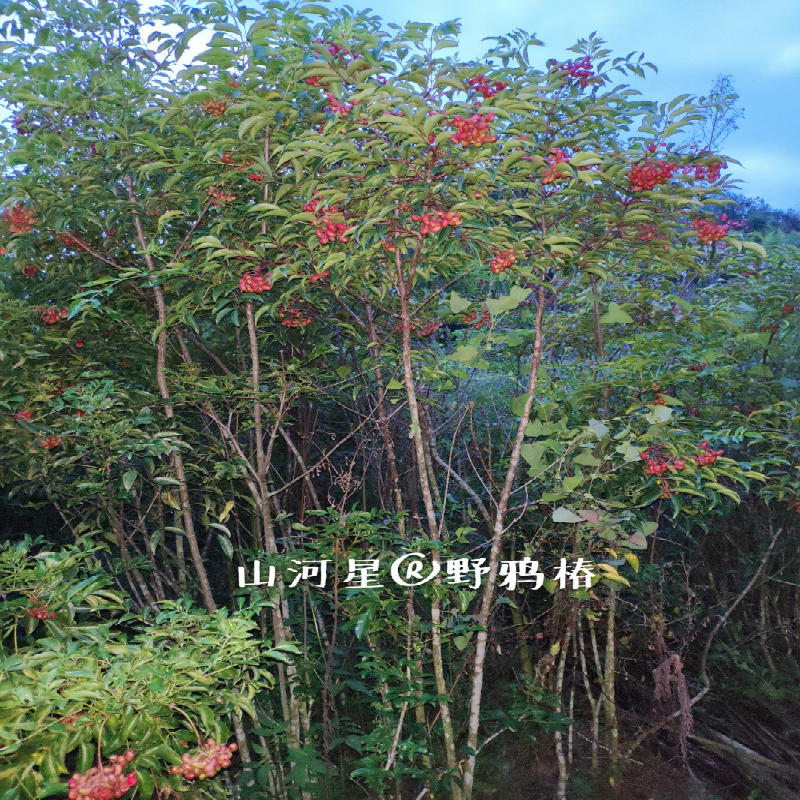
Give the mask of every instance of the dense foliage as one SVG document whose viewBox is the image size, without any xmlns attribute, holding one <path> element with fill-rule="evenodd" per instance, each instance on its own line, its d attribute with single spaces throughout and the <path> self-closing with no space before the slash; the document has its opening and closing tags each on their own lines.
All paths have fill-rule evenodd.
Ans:
<svg viewBox="0 0 800 800">
<path fill-rule="evenodd" d="M 454 57 L 458 24 L 386 26 L 377 17 L 314 5 L 171 2 L 147 12 L 131 2 L 25 0 L 6 5 L 2 95 L 15 110 L 4 131 L 0 305 L 0 474 L 9 543 L 0 553 L 1 707 L 13 711 L 0 729 L 0 800 L 42 797 L 338 797 L 352 794 L 388 798 L 523 796 L 512 772 L 527 770 L 532 750 L 553 763 L 540 789 L 561 799 L 623 789 L 639 754 L 654 741 L 697 769 L 724 762 L 742 775 L 736 790 L 795 792 L 798 774 L 783 751 L 741 766 L 741 745 L 713 719 L 726 685 L 786 702 L 781 668 L 796 676 L 798 460 L 798 252 L 784 239 L 748 241 L 747 209 L 731 200 L 730 157 L 692 144 L 692 132 L 719 113 L 720 96 L 649 103 L 628 82 L 652 68 L 639 54 L 615 58 L 595 36 L 579 42 L 565 61 L 536 65 L 536 39 L 520 31 L 498 38 L 479 62 Z M 436 576 L 412 588 L 388 576 L 390 562 L 414 552 Z M 386 571 L 380 585 L 359 582 L 377 559 Z M 592 581 L 568 580 L 579 558 L 594 571 Z"/>
</svg>

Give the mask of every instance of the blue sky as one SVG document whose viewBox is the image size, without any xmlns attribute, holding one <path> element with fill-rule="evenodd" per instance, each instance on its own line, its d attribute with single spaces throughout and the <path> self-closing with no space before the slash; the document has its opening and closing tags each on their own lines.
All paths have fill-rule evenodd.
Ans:
<svg viewBox="0 0 800 800">
<path fill-rule="evenodd" d="M 502 34 L 519 27 L 534 34 L 546 44 L 538 50 L 541 66 L 549 57 L 563 58 L 565 49 L 595 30 L 618 56 L 641 50 L 659 69 L 657 76 L 650 72 L 644 81 L 633 78 L 634 85 L 648 99 L 663 101 L 683 93 L 707 94 L 718 74 L 730 74 L 746 114 L 722 148 L 726 154 L 742 162 L 742 168 L 732 167 L 732 174 L 744 181 L 739 189 L 746 195 L 761 197 L 776 208 L 800 210 L 800 0 L 573 0 L 562 2 L 548 0 L 377 0 L 368 4 L 347 3 L 357 8 L 369 7 L 387 21 L 401 24 L 410 20 L 436 23 L 457 18 L 462 22 L 461 55 L 470 59 L 483 54 L 487 46 L 482 37 Z"/>
</svg>

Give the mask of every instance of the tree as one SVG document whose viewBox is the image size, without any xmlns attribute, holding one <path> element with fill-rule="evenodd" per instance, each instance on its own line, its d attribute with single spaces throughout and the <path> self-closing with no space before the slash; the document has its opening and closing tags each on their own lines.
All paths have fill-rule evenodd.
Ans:
<svg viewBox="0 0 800 800">
<path fill-rule="evenodd" d="M 73 4 L 25 2 L 10 6 L 2 90 L 18 108 L 2 174 L 8 275 L 4 297 L 4 485 L 18 497 L 54 506 L 73 539 L 107 543 L 114 572 L 139 612 L 196 592 L 212 616 L 247 592 L 233 569 L 260 557 L 281 572 L 254 590 L 261 633 L 279 653 L 302 647 L 303 659 L 278 659 L 276 689 L 253 698 L 254 725 L 232 714 L 239 744 L 258 741 L 258 787 L 278 797 L 311 796 L 338 766 L 377 795 L 427 790 L 469 800 L 475 790 L 479 751 L 505 730 L 545 723 L 556 727 L 560 798 L 566 795 L 564 671 L 582 666 L 593 718 L 592 747 L 598 760 L 600 709 L 612 768 L 621 760 L 616 693 L 618 592 L 630 587 L 666 511 L 685 519 L 726 508 L 763 477 L 753 457 L 730 458 L 713 438 L 745 448 L 749 422 L 714 430 L 712 412 L 693 415 L 684 407 L 709 363 L 708 340 L 719 337 L 716 356 L 737 400 L 752 392 L 747 375 L 764 379 L 765 401 L 784 399 L 775 370 L 791 369 L 789 324 L 752 332 L 764 309 L 735 323 L 727 300 L 715 311 L 705 301 L 720 276 L 759 265 L 767 253 L 712 213 L 730 185 L 723 155 L 677 143 L 720 99 L 652 104 L 618 81 L 651 67 L 640 55 L 615 59 L 596 36 L 577 43 L 572 60 L 533 66 L 535 39 L 522 32 L 496 38 L 484 60 L 468 63 L 446 53 L 457 46 L 457 23 L 383 29 L 379 17 L 271 2 L 262 8 L 170 3 L 152 11 L 76 0 Z M 428 553 L 437 577 L 413 591 L 291 586 L 287 575 L 302 558 L 339 565 L 400 550 Z M 485 690 L 501 619 L 511 612 L 525 675 L 496 711 L 507 724 L 492 731 Z M 509 578 L 510 565 L 534 560 L 553 573 L 549 639 L 537 665 L 526 639 L 533 608 Z M 592 587 L 568 576 L 566 564 L 580 558 L 596 567 Z M 768 459 L 787 447 L 787 435 L 757 433 Z M 179 62 L 202 33 L 212 32 L 208 47 L 186 67 Z M 797 491 L 787 471 L 771 483 L 786 497 Z M 590 626 L 595 664 L 584 661 L 584 624 Z M 595 622 L 606 626 L 601 659 Z M 461 563 L 479 583 L 458 576 Z M 344 743 L 360 756 L 345 761 Z M 137 30 L 155 28 L 143 44 Z"/>
</svg>

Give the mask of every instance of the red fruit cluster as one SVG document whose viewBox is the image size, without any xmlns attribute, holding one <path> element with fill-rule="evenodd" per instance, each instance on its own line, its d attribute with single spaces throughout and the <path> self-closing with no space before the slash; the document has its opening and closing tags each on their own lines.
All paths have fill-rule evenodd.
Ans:
<svg viewBox="0 0 800 800">
<path fill-rule="evenodd" d="M 54 324 L 63 319 L 66 319 L 68 315 L 68 308 L 44 307 L 38 309 L 38 312 L 46 324 Z"/>
<path fill-rule="evenodd" d="M 498 81 L 489 81 L 484 74 L 479 74 L 465 81 L 466 85 L 482 95 L 485 100 L 495 96 L 501 91 L 508 87 L 509 83 Z"/>
<path fill-rule="evenodd" d="M 490 264 L 490 269 L 493 274 L 499 274 L 512 266 L 518 260 L 513 249 L 503 250 L 498 249 L 494 251 L 494 256 Z"/>
<path fill-rule="evenodd" d="M 654 445 L 642 451 L 640 455 L 645 459 L 644 472 L 649 475 L 661 475 L 669 469 L 680 471 L 686 468 L 686 460 L 678 459 L 662 451 L 661 446 Z"/>
<path fill-rule="evenodd" d="M 25 120 L 21 117 L 15 117 L 12 122 L 17 132 L 21 136 L 30 136 L 33 131 L 25 126 Z"/>
<path fill-rule="evenodd" d="M 458 212 L 437 210 L 429 214 L 421 215 L 412 215 L 411 218 L 414 222 L 421 222 L 420 235 L 424 237 L 432 233 L 437 233 L 449 226 L 456 227 L 462 223 L 462 219 Z"/>
<path fill-rule="evenodd" d="M 222 117 L 227 109 L 227 101 L 220 99 L 210 99 L 200 103 L 199 106 L 205 113 L 215 117 Z"/>
<path fill-rule="evenodd" d="M 723 455 L 724 451 L 721 449 L 717 450 L 709 449 L 709 442 L 707 441 L 700 444 L 701 451 L 696 458 L 698 465 L 703 466 L 714 464 L 717 460 L 719 456 Z"/>
<path fill-rule="evenodd" d="M 692 224 L 697 233 L 697 238 L 702 242 L 707 244 L 722 240 L 728 233 L 730 226 L 726 222 L 723 214 L 723 223 L 717 224 L 704 219 L 696 218 Z"/>
<path fill-rule="evenodd" d="M 582 88 L 586 87 L 590 78 L 594 76 L 594 72 L 591 63 L 591 59 L 588 55 L 583 58 L 565 62 L 560 64 L 557 62 L 549 62 L 553 65 L 550 71 L 563 71 L 567 73 L 566 78 L 576 79 Z"/>
<path fill-rule="evenodd" d="M 643 223 L 640 227 L 639 239 L 644 242 L 648 242 L 660 238 L 657 226 L 653 223 Z"/>
<path fill-rule="evenodd" d="M 29 421 L 32 416 L 32 411 L 18 411 L 15 415 L 15 419 L 22 421 Z"/>
<path fill-rule="evenodd" d="M 333 215 L 334 219 L 338 216 L 342 219 L 342 213 L 337 209 L 332 207 L 324 210 L 314 223 L 316 227 L 315 233 L 322 244 L 327 244 L 331 242 L 337 241 L 345 243 L 347 240 L 348 226 L 342 222 L 336 222 L 328 215 Z M 301 207 L 302 211 L 313 214 L 317 217 L 320 213 L 318 206 L 321 201 L 321 197 L 315 197 Z"/>
<path fill-rule="evenodd" d="M 229 745 L 217 744 L 213 738 L 209 738 L 204 745 L 190 752 L 184 753 L 181 758 L 182 762 L 181 766 L 171 766 L 170 772 L 176 775 L 181 774 L 188 780 L 198 779 L 203 780 L 215 776 L 221 769 L 230 767 L 232 754 L 238 749 L 237 744 L 233 743 Z"/>
<path fill-rule="evenodd" d="M 326 95 L 329 105 L 329 110 L 334 114 L 339 115 L 347 113 L 351 111 L 354 105 L 339 101 L 331 92 Z"/>
<path fill-rule="evenodd" d="M 545 159 L 546 163 L 544 175 L 542 180 L 543 184 L 548 184 L 560 180 L 566 180 L 569 178 L 555 167 L 561 163 L 565 163 L 569 161 L 569 157 L 564 151 L 559 148 L 552 148 L 547 151 L 552 155 Z"/>
<path fill-rule="evenodd" d="M 278 314 L 281 319 L 281 325 L 285 327 L 293 327 L 297 328 L 306 326 L 313 321 L 310 313 L 304 309 L 305 300 L 299 299 L 290 301 L 286 307 L 279 306 L 277 310 Z"/>
<path fill-rule="evenodd" d="M 696 363 L 689 366 L 689 370 L 693 372 L 701 372 L 709 366 L 708 362 L 703 362 L 699 363 Z"/>
<path fill-rule="evenodd" d="M 30 278 L 34 278 L 38 274 L 38 270 L 35 266 L 31 265 L 26 265 L 23 270 L 25 277 Z"/>
<path fill-rule="evenodd" d="M 57 614 L 55 612 L 51 612 L 46 604 L 39 601 L 37 597 L 31 595 L 28 600 L 31 605 L 27 612 L 29 617 L 36 619 L 43 620 L 54 618 Z"/>
<path fill-rule="evenodd" d="M 330 54 L 335 57 L 342 55 L 345 59 L 350 55 L 350 51 L 343 47 L 335 43 L 330 43 L 326 48 Z M 321 76 L 313 76 L 304 79 L 306 84 L 313 86 L 322 86 L 327 87 L 330 83 L 322 81 Z M 319 38 L 315 39 L 315 44 L 325 44 L 323 40 Z"/>
<path fill-rule="evenodd" d="M 423 327 L 420 331 L 418 335 L 421 337 L 426 337 L 431 335 L 437 331 L 441 326 L 442 328 L 442 323 L 438 321 L 433 321 Z"/>
<path fill-rule="evenodd" d="M 329 274 L 329 270 L 324 270 L 324 271 L 311 275 L 307 278 L 310 282 L 314 282 L 318 281 L 325 280 Z"/>
<path fill-rule="evenodd" d="M 263 180 L 265 176 L 264 173 L 250 173 L 246 176 L 251 180 L 260 184 Z"/>
<path fill-rule="evenodd" d="M 41 442 L 41 446 L 48 451 L 57 447 L 62 444 L 62 437 L 58 436 L 53 436 L 45 438 Z"/>
<path fill-rule="evenodd" d="M 258 294 L 270 290 L 272 286 L 271 282 L 269 278 L 259 273 L 246 273 L 239 279 L 239 289 L 243 292 L 254 293 Z"/>
<path fill-rule="evenodd" d="M 491 322 L 491 315 L 489 311 L 484 311 L 473 323 L 471 327 L 475 329 L 480 329 L 485 328 L 490 326 Z"/>
<path fill-rule="evenodd" d="M 458 131 L 451 136 L 452 141 L 459 143 L 464 147 L 496 142 L 498 137 L 490 132 L 490 123 L 496 118 L 494 113 L 484 114 L 476 113 L 466 119 L 457 114 L 453 119 L 453 125 Z"/>
<path fill-rule="evenodd" d="M 336 57 L 337 56 L 341 55 L 346 57 L 350 55 L 350 51 L 342 46 L 335 43 L 329 43 L 326 48 L 330 54 Z M 315 44 L 325 44 L 325 42 L 320 38 L 315 39 Z"/>
<path fill-rule="evenodd" d="M 32 210 L 22 208 L 17 205 L 8 208 L 3 211 L 3 220 L 8 226 L 10 233 L 31 233 L 36 220 Z"/>
<path fill-rule="evenodd" d="M 313 197 L 309 202 L 302 205 L 301 210 L 307 213 L 317 214 L 317 207 L 321 200 L 321 197 Z"/>
<path fill-rule="evenodd" d="M 210 186 L 207 191 L 208 196 L 212 199 L 212 205 L 221 205 L 224 203 L 233 201 L 237 198 L 235 195 L 227 193 L 221 188 L 216 186 Z"/>
<path fill-rule="evenodd" d="M 678 163 L 661 160 L 650 161 L 646 160 L 643 162 L 632 166 L 628 176 L 632 191 L 636 192 L 649 190 L 668 181 L 678 169 Z"/>
<path fill-rule="evenodd" d="M 321 244 L 327 244 L 334 241 L 345 242 L 347 241 L 348 226 L 344 223 L 335 223 L 323 217 L 318 224 L 315 232 Z"/>
<path fill-rule="evenodd" d="M 136 785 L 136 772 L 125 775 L 124 770 L 127 765 L 135 756 L 134 751 L 128 750 L 125 754 L 112 756 L 109 760 L 111 764 L 101 767 L 93 767 L 84 773 L 75 773 L 67 782 L 69 789 L 69 800 L 114 800 L 120 798 Z"/>
<path fill-rule="evenodd" d="M 697 165 L 684 167 L 681 171 L 685 174 L 695 173 L 693 178 L 711 183 L 719 179 L 721 170 L 727 166 L 726 161 L 715 161 L 708 165 Z"/>
</svg>

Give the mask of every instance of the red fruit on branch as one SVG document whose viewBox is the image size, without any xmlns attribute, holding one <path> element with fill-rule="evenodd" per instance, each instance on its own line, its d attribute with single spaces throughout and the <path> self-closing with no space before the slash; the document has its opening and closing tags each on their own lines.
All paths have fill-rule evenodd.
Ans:
<svg viewBox="0 0 800 800">
<path fill-rule="evenodd" d="M 56 612 L 51 612 L 47 604 L 39 601 L 37 597 L 31 595 L 28 600 L 31 605 L 27 612 L 29 617 L 41 620 L 51 619 L 56 616 Z"/>
<path fill-rule="evenodd" d="M 491 313 L 488 311 L 484 311 L 481 316 L 470 326 L 475 329 L 480 329 L 485 328 L 490 326 L 491 322 Z"/>
<path fill-rule="evenodd" d="M 644 162 L 632 166 L 628 174 L 631 190 L 637 192 L 651 190 L 657 186 L 666 183 L 673 175 L 678 168 L 678 163 L 660 160 L 652 161 L 645 160 Z"/>
<path fill-rule="evenodd" d="M 208 738 L 204 745 L 183 754 L 181 758 L 182 762 L 180 766 L 175 765 L 170 768 L 170 772 L 175 775 L 181 774 L 188 780 L 198 779 L 202 780 L 213 777 L 222 769 L 230 767 L 233 754 L 238 749 L 238 745 L 234 743 L 229 745 L 217 744 L 213 738 Z"/>
<path fill-rule="evenodd" d="M 591 59 L 588 55 L 583 58 L 559 63 L 554 60 L 548 62 L 551 66 L 551 72 L 555 72 L 562 71 L 566 72 L 565 79 L 565 83 L 570 78 L 578 82 L 582 89 L 588 85 L 588 80 L 594 76 Z"/>
<path fill-rule="evenodd" d="M 697 238 L 703 243 L 708 244 L 722 240 L 728 233 L 730 225 L 724 222 L 719 225 L 707 220 L 696 218 L 692 224 L 697 233 Z"/>
<path fill-rule="evenodd" d="M 456 212 L 448 212 L 437 210 L 429 214 L 421 215 L 412 215 L 411 219 L 416 222 L 421 222 L 420 235 L 424 237 L 432 233 L 437 233 L 448 226 L 457 227 L 462 223 L 462 217 Z"/>
<path fill-rule="evenodd" d="M 641 451 L 640 456 L 644 461 L 643 470 L 645 474 L 652 475 L 662 475 L 669 469 L 677 471 L 681 471 L 685 469 L 686 465 L 686 461 L 682 459 L 678 459 L 663 451 L 663 446 L 659 445 L 653 445 Z"/>
<path fill-rule="evenodd" d="M 263 292 L 268 291 L 273 287 L 269 278 L 259 273 L 246 273 L 239 279 L 239 288 L 242 292 L 246 292 L 259 294 Z"/>
<path fill-rule="evenodd" d="M 419 337 L 426 337 L 431 335 L 437 331 L 438 329 L 442 327 L 442 323 L 438 321 L 433 321 L 428 324 L 421 329 L 419 333 Z"/>
<path fill-rule="evenodd" d="M 212 199 L 212 205 L 220 205 L 224 203 L 233 201 L 236 199 L 235 195 L 227 193 L 219 187 L 215 186 L 210 186 L 207 191 L 208 196 Z"/>
<path fill-rule="evenodd" d="M 54 324 L 61 320 L 66 319 L 68 315 L 68 308 L 42 307 L 37 310 L 45 324 Z"/>
<path fill-rule="evenodd" d="M 305 301 L 301 299 L 293 299 L 285 306 L 279 306 L 277 310 L 278 315 L 281 319 L 281 325 L 285 327 L 304 327 L 311 323 L 313 319 L 310 314 L 305 308 Z"/>
<path fill-rule="evenodd" d="M 92 767 L 84 773 L 75 773 L 67 782 L 69 789 L 68 800 L 116 800 L 124 795 L 136 784 L 137 780 L 135 771 L 125 775 L 124 770 L 127 765 L 135 756 L 134 751 L 129 750 L 124 754 L 109 757 L 110 764 L 100 767 Z"/>
<path fill-rule="evenodd" d="M 29 421 L 32 416 L 32 411 L 18 411 L 15 415 L 15 419 L 22 421 Z"/>
<path fill-rule="evenodd" d="M 494 252 L 494 256 L 490 264 L 490 269 L 492 273 L 497 274 L 501 273 L 513 265 L 518 260 L 513 249 L 504 250 L 496 249 Z"/>
<path fill-rule="evenodd" d="M 496 96 L 501 91 L 508 87 L 509 83 L 498 81 L 491 81 L 487 79 L 485 75 L 481 74 L 466 80 L 465 84 L 480 94 L 486 99 Z"/>
<path fill-rule="evenodd" d="M 344 103 L 338 100 L 331 92 L 326 95 L 329 105 L 329 110 L 336 115 L 341 115 L 347 113 L 352 110 L 353 106 L 352 104 Z"/>
<path fill-rule="evenodd" d="M 204 112 L 214 117 L 222 117 L 227 109 L 227 101 L 220 99 L 210 99 L 200 103 L 199 106 Z"/>
<path fill-rule="evenodd" d="M 320 243 L 325 244 L 336 241 L 343 242 L 347 242 L 347 234 L 350 228 L 344 223 L 336 223 L 329 221 L 323 217 L 315 231 Z"/>
<path fill-rule="evenodd" d="M 695 457 L 698 465 L 703 466 L 713 464 L 716 462 L 719 456 L 723 455 L 724 451 L 721 449 L 717 450 L 709 449 L 709 442 L 705 441 L 699 445 L 702 451 Z"/>
<path fill-rule="evenodd" d="M 657 226 L 653 223 L 643 223 L 640 227 L 639 239 L 644 242 L 648 242 L 660 238 Z"/>
<path fill-rule="evenodd" d="M 457 114 L 453 119 L 453 125 L 458 131 L 451 136 L 451 140 L 460 144 L 465 148 L 471 145 L 479 145 L 496 142 L 499 138 L 490 132 L 490 123 L 496 118 L 494 113 L 484 114 L 476 113 L 466 119 Z"/>
<path fill-rule="evenodd" d="M 33 226 L 36 222 L 34 213 L 32 210 L 21 208 L 18 204 L 4 210 L 2 216 L 5 223 L 11 233 L 29 233 L 33 231 Z"/>
<path fill-rule="evenodd" d="M 48 451 L 54 449 L 62 444 L 62 437 L 58 436 L 53 436 L 45 438 L 41 442 L 41 446 Z"/>
<path fill-rule="evenodd" d="M 26 265 L 23 270 L 25 277 L 30 278 L 34 278 L 38 273 L 38 268 L 32 265 Z"/>
</svg>

